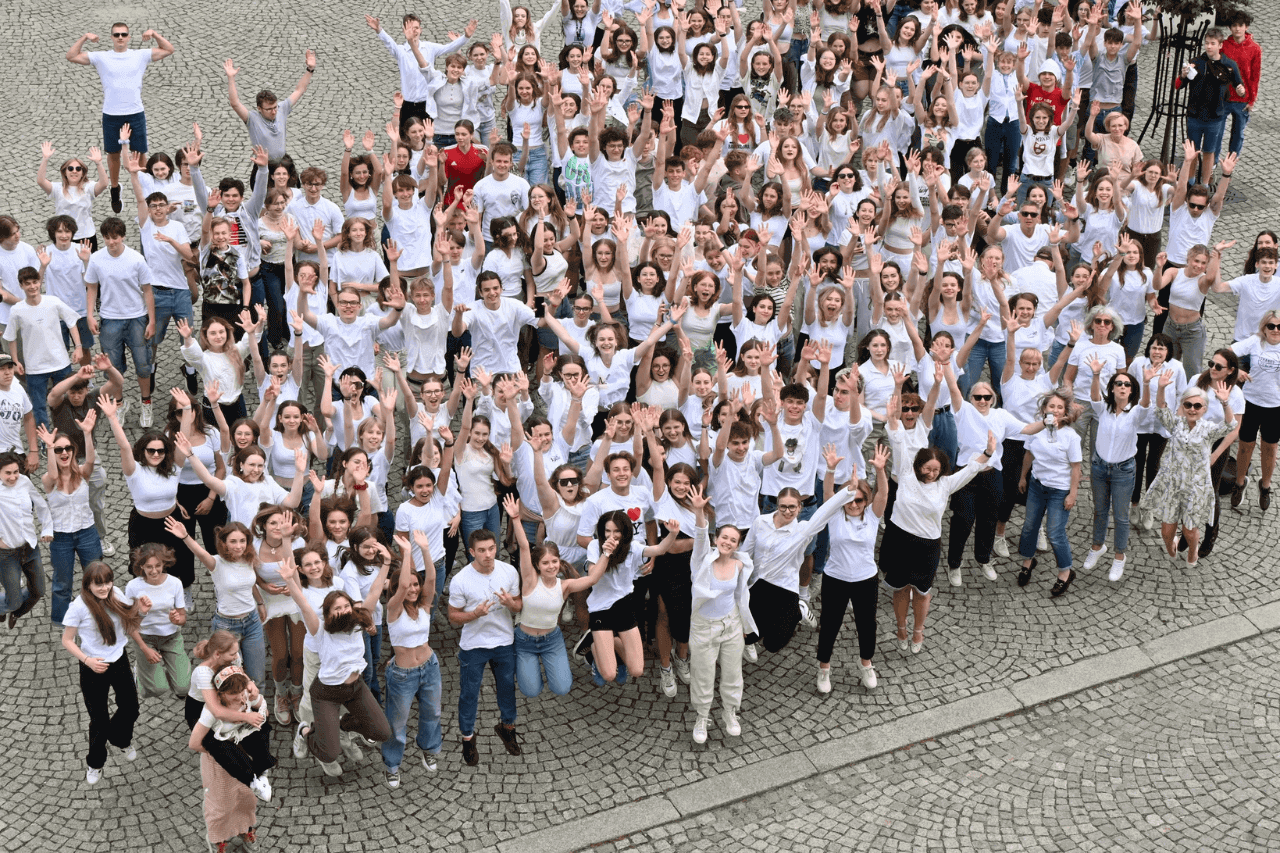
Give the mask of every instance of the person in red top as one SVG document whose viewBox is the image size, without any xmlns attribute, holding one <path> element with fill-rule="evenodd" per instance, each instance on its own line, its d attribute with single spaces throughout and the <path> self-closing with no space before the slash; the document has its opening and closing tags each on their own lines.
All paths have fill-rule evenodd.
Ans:
<svg viewBox="0 0 1280 853">
<path fill-rule="evenodd" d="M 1242 151 L 1244 132 L 1259 93 L 1261 54 L 1261 48 L 1253 39 L 1248 30 L 1253 18 L 1246 12 L 1238 11 L 1230 19 L 1231 37 L 1225 40 L 1221 48 L 1222 55 L 1234 61 L 1238 67 L 1244 82 L 1245 92 L 1242 96 L 1234 90 L 1229 91 L 1227 107 L 1231 120 L 1231 129 L 1229 141 L 1229 152 L 1239 155 Z"/>
<path fill-rule="evenodd" d="M 463 119 L 454 126 L 456 145 L 444 149 L 441 153 L 443 159 L 448 188 L 443 204 L 447 206 L 452 203 L 454 198 L 472 189 L 485 174 L 488 152 L 486 148 L 472 144 L 475 130 L 471 121 Z"/>
<path fill-rule="evenodd" d="M 1019 83 L 1026 95 L 1026 103 L 1025 107 L 1028 117 L 1032 108 L 1039 103 L 1045 103 L 1054 110 L 1053 125 L 1061 124 L 1069 99 L 1065 93 L 1071 92 L 1073 83 L 1074 59 L 1068 58 L 1065 63 L 1066 67 L 1066 80 L 1063 86 L 1058 85 L 1058 63 L 1053 59 L 1046 59 L 1040 67 L 1036 83 L 1028 83 L 1023 71 L 1026 49 L 1025 44 L 1019 48 L 1019 55 L 1024 59 L 1016 65 Z M 1063 178 L 1065 159 L 1063 142 L 1060 138 L 1057 144 L 1054 165 L 1055 178 Z"/>
</svg>

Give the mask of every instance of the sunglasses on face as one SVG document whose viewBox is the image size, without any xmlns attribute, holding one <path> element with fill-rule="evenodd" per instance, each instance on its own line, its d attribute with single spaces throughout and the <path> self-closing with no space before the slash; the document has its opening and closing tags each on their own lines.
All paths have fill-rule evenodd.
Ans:
<svg viewBox="0 0 1280 853">
<path fill-rule="evenodd" d="M 149 455 L 164 455 L 165 451 L 164 445 L 159 447 L 149 447 L 145 448 L 145 453 Z"/>
<path fill-rule="evenodd" d="M 866 499 L 860 495 L 852 498 L 849 503 L 852 505 L 861 505 L 866 503 Z"/>
<path fill-rule="evenodd" d="M 1022 211 L 1019 216 L 1026 218 L 1038 218 L 1040 213 L 1032 211 Z"/>
<path fill-rule="evenodd" d="M 837 175 L 837 179 L 852 179 L 855 174 L 846 172 L 839 175 Z"/>
<path fill-rule="evenodd" d="M 1275 331 L 1280 330 L 1280 324 L 1272 323 L 1267 323 L 1264 328 L 1269 331 Z"/>
<path fill-rule="evenodd" d="M 1184 408 L 1189 410 L 1198 411 L 1204 408 L 1202 403 L 1188 401 L 1183 403 Z"/>
<path fill-rule="evenodd" d="M 70 165 L 64 168 L 68 172 L 80 172 L 84 171 L 84 167 L 77 165 Z"/>
<path fill-rule="evenodd" d="M 577 478 L 561 478 L 557 480 L 557 484 L 560 486 L 578 485 L 581 481 Z"/>
<path fill-rule="evenodd" d="M 1202 210 L 1206 208 L 1206 204 L 1199 204 L 1187 202 L 1187 207 L 1192 210 Z"/>
<path fill-rule="evenodd" d="M 1115 388 L 1133 388 L 1132 383 L 1128 382 L 1117 382 L 1113 384 Z"/>
<path fill-rule="evenodd" d="M 900 409 L 902 413 L 916 413 L 921 411 L 922 407 L 912 405 L 914 406 L 904 406 Z"/>
<path fill-rule="evenodd" d="M 62 455 L 71 454 L 73 450 L 72 446 L 67 445 L 53 448 L 55 454 Z"/>
<path fill-rule="evenodd" d="M 1094 320 L 1095 325 L 1100 325 L 1113 326 L 1114 322 L 1110 319 L 1104 318 L 1098 318 Z"/>
<path fill-rule="evenodd" d="M 994 394 L 972 394 L 971 399 L 976 402 L 990 401 L 994 398 Z"/>
<path fill-rule="evenodd" d="M 128 38 L 130 34 L 126 32 L 124 33 L 113 33 L 111 34 L 113 38 Z"/>
<path fill-rule="evenodd" d="M 1210 368 L 1217 370 L 1223 370 L 1228 369 L 1228 365 L 1224 363 L 1212 362 L 1210 364 Z"/>
</svg>

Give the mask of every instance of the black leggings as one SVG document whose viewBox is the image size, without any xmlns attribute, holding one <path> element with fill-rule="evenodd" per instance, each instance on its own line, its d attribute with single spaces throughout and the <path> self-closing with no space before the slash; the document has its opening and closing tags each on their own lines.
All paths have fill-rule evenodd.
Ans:
<svg viewBox="0 0 1280 853">
<path fill-rule="evenodd" d="M 269 713 L 263 726 L 260 730 L 247 736 L 240 742 L 218 740 L 210 730 L 200 743 L 207 753 L 230 775 L 238 781 L 247 786 L 257 777 L 274 767 L 278 762 L 270 753 L 271 722 Z M 185 703 L 184 716 L 189 730 L 193 730 L 206 704 L 188 696 Z"/>
<path fill-rule="evenodd" d="M 963 559 L 965 547 L 972 531 L 974 540 L 974 558 L 982 565 L 990 562 L 998 511 L 1002 496 L 1002 473 L 994 470 L 979 472 L 968 484 L 951 495 L 951 506 L 953 513 L 949 532 L 948 565 L 951 569 L 959 568 Z"/>
<path fill-rule="evenodd" d="M 875 576 L 859 581 L 842 581 L 828 574 L 824 579 L 821 593 L 822 603 L 817 651 L 818 662 L 825 664 L 830 662 L 836 639 L 842 625 L 847 607 L 852 603 L 857 634 L 860 660 L 870 660 L 874 654 L 876 641 L 876 611 L 879 579 Z"/>
<path fill-rule="evenodd" d="M 1002 464 L 1002 492 L 997 519 L 1000 524 L 1008 523 L 1015 505 L 1026 506 L 1026 494 L 1018 489 L 1025 452 L 1025 443 L 1011 439 L 1005 439 L 1003 443 Z"/>
<path fill-rule="evenodd" d="M 799 599 L 797 593 L 786 590 L 764 581 L 758 581 L 751 587 L 750 610 L 757 625 L 759 638 L 768 652 L 777 652 L 786 647 L 792 638 L 800 619 Z"/>
<path fill-rule="evenodd" d="M 1167 443 L 1167 439 L 1154 433 L 1138 433 L 1134 486 L 1131 503 L 1135 504 L 1139 503 L 1145 489 L 1149 488 L 1159 471 L 1162 456 Z M 1146 473 L 1144 486 L 1144 468 Z"/>
</svg>

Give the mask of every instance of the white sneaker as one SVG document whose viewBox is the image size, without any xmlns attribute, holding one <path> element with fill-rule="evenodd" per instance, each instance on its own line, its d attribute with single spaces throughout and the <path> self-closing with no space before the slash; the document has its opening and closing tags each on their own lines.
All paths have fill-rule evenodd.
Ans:
<svg viewBox="0 0 1280 853">
<path fill-rule="evenodd" d="M 1006 559 L 1010 558 L 1010 553 L 1008 543 L 1006 538 L 1002 536 L 997 536 L 994 541 L 992 550 L 996 555 Z"/>
<path fill-rule="evenodd" d="M 153 425 L 153 421 L 152 404 L 144 403 L 139 406 L 139 426 L 144 429 L 149 428 Z"/>
<path fill-rule="evenodd" d="M 336 761 L 330 762 L 326 762 L 320 761 L 319 763 L 323 771 L 327 776 L 334 777 L 340 776 L 342 773 L 342 768 L 340 762 Z"/>
<path fill-rule="evenodd" d="M 682 683 L 689 684 L 691 679 L 690 661 L 687 659 L 681 659 L 677 654 L 673 654 L 672 657 L 673 668 L 676 675 Z"/>
<path fill-rule="evenodd" d="M 116 550 L 113 544 L 109 541 L 103 540 L 101 543 L 101 554 L 105 557 L 115 556 Z"/>
<path fill-rule="evenodd" d="M 875 689 L 878 683 L 877 676 L 873 666 L 868 665 L 863 667 L 860 663 L 860 678 L 864 687 L 868 689 Z"/>
<path fill-rule="evenodd" d="M 1107 579 L 1112 582 L 1117 582 L 1122 578 L 1124 571 L 1125 563 L 1125 559 L 1114 559 Z"/>
<path fill-rule="evenodd" d="M 388 787 L 392 789 L 397 789 L 400 784 L 400 773 L 397 771 L 394 772 L 390 771 L 386 771 L 385 776 Z"/>
<path fill-rule="evenodd" d="M 1144 530 L 1151 531 L 1155 525 L 1155 521 L 1153 512 L 1145 508 L 1141 509 L 1141 525 Z"/>
<path fill-rule="evenodd" d="M 961 570 L 958 568 L 953 569 L 948 569 L 948 575 L 951 586 L 956 587 L 962 586 L 963 582 Z"/>
<path fill-rule="evenodd" d="M 801 616 L 801 622 L 811 629 L 815 629 L 818 624 L 818 618 L 816 613 L 810 606 L 809 602 L 802 599 L 798 602 Z"/>
<path fill-rule="evenodd" d="M 343 755 L 352 763 L 357 764 L 363 762 L 364 758 L 364 753 L 360 746 L 355 732 L 348 732 L 343 734 L 341 747 Z"/>
<path fill-rule="evenodd" d="M 310 729 L 305 722 L 299 721 L 296 731 L 292 746 L 292 752 L 296 759 L 304 759 L 308 754 L 308 746 L 304 729 Z"/>
<path fill-rule="evenodd" d="M 831 682 L 831 671 L 829 667 L 826 668 L 819 666 L 818 670 L 816 683 L 818 692 L 822 694 L 826 694 L 830 693 L 832 689 Z"/>
<path fill-rule="evenodd" d="M 988 563 L 979 564 L 979 568 L 987 579 L 991 581 L 997 580 L 997 574 L 994 568 Z"/>
<path fill-rule="evenodd" d="M 675 676 L 672 668 L 664 668 L 660 667 L 660 675 L 662 690 L 665 696 L 669 698 L 674 698 L 677 694 L 677 689 Z"/>
<path fill-rule="evenodd" d="M 736 717 L 735 711 L 731 708 L 725 708 L 722 713 L 722 717 L 726 734 L 730 736 L 736 737 L 741 735 L 741 728 L 739 722 Z"/>
<path fill-rule="evenodd" d="M 95 784 L 100 780 L 102 772 L 101 768 L 93 768 L 87 768 L 86 777 L 86 782 L 91 785 Z"/>
<path fill-rule="evenodd" d="M 1046 532 L 1042 526 L 1037 541 L 1037 552 L 1047 552 L 1051 549 Z"/>
<path fill-rule="evenodd" d="M 272 794 L 272 790 L 269 782 L 265 774 L 254 778 L 248 787 L 258 798 L 264 802 L 270 802 Z"/>
<path fill-rule="evenodd" d="M 128 761 L 132 762 L 137 759 L 138 755 L 136 748 L 131 745 L 123 750 L 122 750 L 124 758 Z"/>
<path fill-rule="evenodd" d="M 707 740 L 709 719 L 705 716 L 700 716 L 695 724 L 692 733 L 693 741 L 698 744 L 704 744 Z"/>
<path fill-rule="evenodd" d="M 422 763 L 427 772 L 434 773 L 438 771 L 438 764 L 436 756 L 432 754 L 423 752 L 422 757 Z"/>
<path fill-rule="evenodd" d="M 755 643 L 749 643 L 744 645 L 743 656 L 745 661 L 753 663 L 758 662 L 758 652 Z"/>
<path fill-rule="evenodd" d="M 1090 570 L 1095 567 L 1107 549 L 1107 545 L 1103 544 L 1102 548 L 1095 550 L 1091 548 L 1087 553 L 1083 563 L 1083 570 Z"/>
</svg>

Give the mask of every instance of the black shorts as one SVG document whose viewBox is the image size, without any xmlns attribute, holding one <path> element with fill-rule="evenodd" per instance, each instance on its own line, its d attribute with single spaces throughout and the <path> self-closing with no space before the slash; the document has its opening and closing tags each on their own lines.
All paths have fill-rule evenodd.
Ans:
<svg viewBox="0 0 1280 853">
<path fill-rule="evenodd" d="M 1275 444 L 1280 442 L 1280 407 L 1263 407 L 1246 401 L 1245 409 L 1241 422 L 1239 440 L 1244 443 L 1251 443 L 1256 442 L 1259 432 L 1264 443 Z"/>
<path fill-rule="evenodd" d="M 589 613 L 589 631 L 608 631 L 619 634 L 637 627 L 635 608 L 634 594 L 630 594 L 615 602 L 610 608 L 600 611 L 593 611 Z"/>
</svg>

